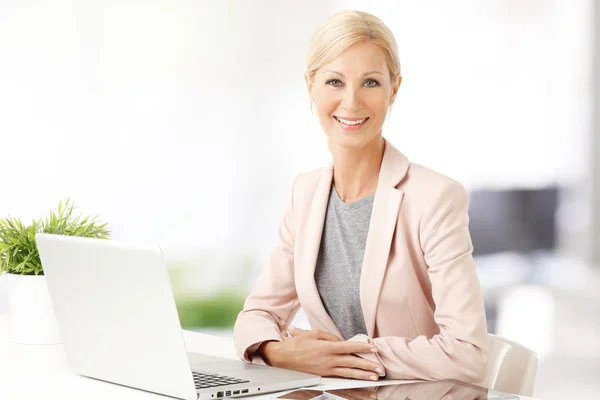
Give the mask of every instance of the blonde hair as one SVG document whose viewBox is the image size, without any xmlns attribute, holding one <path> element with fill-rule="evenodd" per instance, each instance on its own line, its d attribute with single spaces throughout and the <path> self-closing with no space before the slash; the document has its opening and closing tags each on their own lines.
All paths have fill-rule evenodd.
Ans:
<svg viewBox="0 0 600 400">
<path fill-rule="evenodd" d="M 351 10 L 339 12 L 331 16 L 320 26 L 311 39 L 308 52 L 306 76 L 309 87 L 313 84 L 315 75 L 317 70 L 331 62 L 350 46 L 360 41 L 371 41 L 383 50 L 392 82 L 401 75 L 400 64 L 396 40 L 392 32 L 380 19 L 373 15 L 362 11 Z"/>
</svg>

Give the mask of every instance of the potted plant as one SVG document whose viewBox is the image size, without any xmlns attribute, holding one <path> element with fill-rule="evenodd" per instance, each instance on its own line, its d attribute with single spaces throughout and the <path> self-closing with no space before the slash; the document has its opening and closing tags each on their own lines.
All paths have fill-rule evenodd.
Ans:
<svg viewBox="0 0 600 400">
<path fill-rule="evenodd" d="M 58 212 L 51 211 L 49 216 L 44 219 L 34 219 L 30 225 L 23 224 L 20 219 L 12 217 L 0 220 L 0 274 L 6 274 L 8 294 L 9 317 L 14 342 L 25 344 L 53 344 L 61 342 L 54 315 L 34 235 L 39 232 L 54 234 L 109 239 L 110 233 L 106 223 L 102 224 L 96 222 L 97 216 L 92 218 L 74 214 L 75 206 L 68 198 L 65 203 L 61 201 L 58 206 Z"/>
</svg>

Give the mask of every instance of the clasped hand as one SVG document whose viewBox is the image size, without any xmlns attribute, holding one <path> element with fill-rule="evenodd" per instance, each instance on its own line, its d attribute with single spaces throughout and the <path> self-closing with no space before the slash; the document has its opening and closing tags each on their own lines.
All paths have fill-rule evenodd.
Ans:
<svg viewBox="0 0 600 400">
<path fill-rule="evenodd" d="M 263 343 L 258 350 L 265 361 L 271 366 L 314 374 L 325 377 L 338 377 L 377 381 L 383 370 L 382 366 L 358 356 L 355 354 L 374 352 L 378 351 L 377 347 L 372 344 L 346 341 L 342 340 L 335 335 L 318 329 L 308 331 L 289 326 L 288 330 L 289 336 L 284 336 L 281 342 L 271 341 Z"/>
</svg>

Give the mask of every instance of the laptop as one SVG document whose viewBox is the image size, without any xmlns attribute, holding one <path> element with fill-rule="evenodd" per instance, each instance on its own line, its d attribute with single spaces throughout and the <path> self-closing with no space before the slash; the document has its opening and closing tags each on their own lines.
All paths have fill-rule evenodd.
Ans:
<svg viewBox="0 0 600 400">
<path fill-rule="evenodd" d="M 189 400 L 247 396 L 316 385 L 322 380 L 319 376 L 293 371 L 251 364 L 242 361 L 187 352 L 166 266 L 161 249 L 157 246 L 127 243 L 117 241 L 46 234 L 36 234 L 36 240 L 69 369 L 76 374 L 147 391 Z"/>
</svg>

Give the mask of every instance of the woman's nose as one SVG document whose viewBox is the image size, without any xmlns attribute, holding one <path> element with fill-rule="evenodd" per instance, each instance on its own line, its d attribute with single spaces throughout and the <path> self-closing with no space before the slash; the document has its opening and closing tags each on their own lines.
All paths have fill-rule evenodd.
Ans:
<svg viewBox="0 0 600 400">
<path fill-rule="evenodd" d="M 344 95 L 342 101 L 342 108 L 349 112 L 353 112 L 361 108 L 361 100 L 358 91 L 350 88 L 345 90 Z"/>
</svg>

